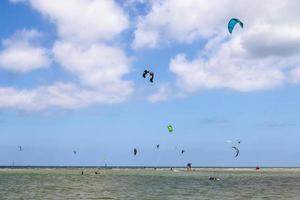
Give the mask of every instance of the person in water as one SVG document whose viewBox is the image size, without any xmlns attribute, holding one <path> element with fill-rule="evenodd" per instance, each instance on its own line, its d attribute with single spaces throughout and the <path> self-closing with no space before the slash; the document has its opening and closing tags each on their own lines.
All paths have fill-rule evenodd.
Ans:
<svg viewBox="0 0 300 200">
<path fill-rule="evenodd" d="M 219 181 L 220 179 L 216 177 L 210 177 L 209 180 L 215 181 Z"/>
<path fill-rule="evenodd" d="M 82 171 L 81 174 L 82 175 L 85 173 Z"/>
<path fill-rule="evenodd" d="M 187 171 L 190 172 L 192 171 L 192 168 L 191 163 L 188 163 L 187 166 Z"/>
</svg>

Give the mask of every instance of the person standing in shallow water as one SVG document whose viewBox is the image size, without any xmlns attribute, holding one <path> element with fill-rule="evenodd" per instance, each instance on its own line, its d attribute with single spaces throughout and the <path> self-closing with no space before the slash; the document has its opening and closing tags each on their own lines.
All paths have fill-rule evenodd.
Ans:
<svg viewBox="0 0 300 200">
<path fill-rule="evenodd" d="M 85 173 L 82 171 L 81 174 L 82 175 Z"/>
<path fill-rule="evenodd" d="M 192 171 L 192 168 L 191 163 L 188 163 L 187 166 L 187 171 L 190 172 Z"/>
</svg>

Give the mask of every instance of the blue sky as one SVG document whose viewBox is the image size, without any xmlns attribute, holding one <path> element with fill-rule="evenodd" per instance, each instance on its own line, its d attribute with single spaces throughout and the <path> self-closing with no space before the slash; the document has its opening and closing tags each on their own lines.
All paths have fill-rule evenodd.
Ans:
<svg viewBox="0 0 300 200">
<path fill-rule="evenodd" d="M 67 0 L 63 2 L 56 0 L 7 0 L 0 3 L 0 36 L 1 40 L 0 59 L 0 165 L 57 165 L 153 165 L 185 165 L 189 162 L 199 166 L 300 166 L 300 161 L 296 159 L 300 153 L 299 118 L 300 109 L 297 104 L 300 97 L 300 81 L 299 38 L 300 26 L 296 0 L 282 1 L 266 1 L 257 9 L 257 1 L 237 3 L 232 7 L 233 0 L 225 2 L 194 0 L 148 0 L 107 1 L 85 0 Z M 231 36 L 227 31 L 227 22 L 232 17 L 240 18 L 245 24 L 244 28 L 237 27 Z M 141 74 L 146 67 L 155 72 L 154 84 L 142 78 Z M 235 159 L 232 147 L 240 139 L 240 156 Z M 174 133 L 168 133 L 166 127 L 169 123 L 174 126 Z M 279 10 L 285 18 L 285 22 L 277 16 Z M 139 151 L 137 156 L 133 156 L 133 147 Z M 185 149 L 186 153 L 181 156 L 180 149 Z M 18 151 L 19 144 L 23 146 L 23 151 Z M 73 155 L 73 149 L 77 150 L 77 155 Z M 160 143 L 160 150 L 154 147 Z"/>
</svg>

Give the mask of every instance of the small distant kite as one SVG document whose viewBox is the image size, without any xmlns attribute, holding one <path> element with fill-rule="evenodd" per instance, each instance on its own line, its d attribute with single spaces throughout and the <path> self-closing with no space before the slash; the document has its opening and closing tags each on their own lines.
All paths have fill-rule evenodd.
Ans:
<svg viewBox="0 0 300 200">
<path fill-rule="evenodd" d="M 73 150 L 73 154 L 76 155 L 77 153 L 77 151 L 75 150 Z"/>
<path fill-rule="evenodd" d="M 235 142 L 231 140 L 227 140 L 224 142 L 231 144 L 229 143 L 234 143 L 240 145 L 241 144 L 241 140 L 238 140 Z"/>
<path fill-rule="evenodd" d="M 22 152 L 22 146 L 18 146 L 20 152 L 21 150 Z"/>
<path fill-rule="evenodd" d="M 170 133 L 173 132 L 173 126 L 172 125 L 168 125 L 167 128 Z"/>
<path fill-rule="evenodd" d="M 243 28 L 243 21 L 242 23 L 239 19 L 233 18 L 229 21 L 228 26 L 228 30 L 231 35 L 233 31 L 233 30 L 236 25 L 236 24 L 240 24 L 241 28 Z"/>
<path fill-rule="evenodd" d="M 146 78 L 147 74 L 149 74 L 150 79 L 150 83 L 151 81 L 153 84 L 154 74 L 152 71 L 148 70 L 144 70 L 143 75 L 142 74 L 143 78 Z"/>
<path fill-rule="evenodd" d="M 237 147 L 233 146 L 231 147 L 236 150 L 236 152 L 235 159 L 239 154 L 239 149 Z"/>
<path fill-rule="evenodd" d="M 157 150 L 160 146 L 158 143 L 156 146 Z"/>
<path fill-rule="evenodd" d="M 138 149 L 134 148 L 134 155 L 137 155 L 137 150 Z"/>
<path fill-rule="evenodd" d="M 185 153 L 185 150 L 183 150 L 182 149 L 181 154 Z"/>
</svg>

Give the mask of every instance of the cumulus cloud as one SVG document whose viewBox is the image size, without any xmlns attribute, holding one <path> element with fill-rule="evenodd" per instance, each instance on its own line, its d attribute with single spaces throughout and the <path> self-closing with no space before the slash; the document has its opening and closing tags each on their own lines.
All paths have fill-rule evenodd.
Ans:
<svg viewBox="0 0 300 200">
<path fill-rule="evenodd" d="M 249 60 L 245 62 L 244 58 L 231 57 L 225 54 L 224 55 L 222 50 L 217 54 L 212 56 L 208 61 L 203 58 L 200 58 L 190 61 L 186 59 L 185 55 L 178 55 L 170 62 L 170 68 L 171 72 L 175 73 L 177 77 L 178 86 L 186 91 L 191 92 L 200 89 L 205 89 L 228 88 L 243 92 L 274 88 L 272 87 L 280 86 L 285 79 L 285 74 L 280 69 L 276 62 L 269 60 L 260 61 L 254 60 Z"/>
<path fill-rule="evenodd" d="M 110 103 L 108 104 L 118 103 L 124 101 L 125 97 L 121 95 L 117 95 L 113 93 L 104 93 L 95 89 L 84 89 L 73 84 L 58 83 L 48 86 L 41 86 L 34 89 L 26 90 L 28 89 L 19 90 L 12 87 L 5 87 L 0 88 L 0 107 L 7 107 L 16 108 L 21 110 L 34 111 L 40 111 L 52 107 L 57 107 L 67 109 L 75 109 L 87 106 L 98 103 Z"/>
<path fill-rule="evenodd" d="M 63 68 L 69 72 L 74 74 L 79 77 L 80 81 L 84 84 L 88 86 L 101 87 L 106 84 L 112 85 L 115 83 L 117 84 L 121 82 L 121 77 L 129 72 L 129 60 L 121 48 L 104 45 L 102 44 L 94 44 L 90 46 L 85 47 L 71 43 L 65 42 L 56 42 L 53 49 L 54 54 L 57 62 L 60 63 Z"/>
<path fill-rule="evenodd" d="M 173 56 L 170 61 L 169 70 L 176 75 L 178 89 L 172 85 L 173 96 L 178 96 L 203 89 L 227 88 L 244 92 L 277 88 L 288 82 L 300 83 L 300 70 L 299 47 L 300 15 L 298 11 L 300 4 L 298 0 L 267 0 L 263 2 L 257 0 L 249 1 L 236 1 L 232 0 L 220 1 L 190 0 L 152 0 L 148 1 L 140 0 L 126 0 L 123 6 L 144 5 L 146 14 L 137 17 L 137 23 L 133 32 L 134 38 L 131 44 L 134 49 L 159 47 L 165 44 L 175 45 L 179 43 L 192 44 L 199 41 L 205 45 L 200 45 L 198 55 L 192 58 L 183 52 Z M 74 88 L 70 90 L 81 94 L 86 92 L 94 97 L 95 101 L 87 102 L 77 97 L 76 105 L 89 105 L 93 103 L 109 103 L 108 97 L 113 97 L 120 102 L 128 97 L 133 91 L 133 83 L 123 77 L 130 72 L 130 58 L 126 55 L 125 51 L 118 43 L 118 38 L 123 31 L 129 28 L 129 17 L 114 0 L 101 1 L 93 0 L 9 0 L 13 3 L 26 2 L 57 27 L 57 38 L 53 45 L 52 52 L 56 63 L 76 79 L 77 83 L 59 83 Z M 2 88 L 3 91 L 12 94 L 22 94 L 40 96 L 43 92 L 54 98 L 59 97 L 49 92 L 48 88 L 60 88 L 56 90 L 64 93 L 64 87 L 54 84 L 47 86 L 37 87 L 30 90 L 19 90 L 12 88 Z M 165 101 L 170 99 L 170 90 L 164 85 L 159 88 L 157 92 L 146 99 L 151 102 Z M 48 52 L 30 39 L 23 39 L 27 45 L 22 46 L 29 54 L 46 55 Z M 232 17 L 237 17 L 244 22 L 244 29 L 237 27 L 231 36 L 227 30 L 227 22 Z M 7 67 L 9 62 L 14 66 L 19 66 L 10 60 L 9 55 L 3 65 Z M 10 48 L 14 42 L 3 42 L 4 50 Z M 40 52 L 31 51 L 27 46 L 45 50 Z M 41 108 L 55 105 L 51 103 L 41 103 Z M 71 97 L 76 99 L 76 95 L 66 92 Z M 68 107 L 58 103 L 54 106 Z M 33 63 L 42 63 L 39 59 Z M 76 107 L 70 102 L 70 107 Z"/>
<path fill-rule="evenodd" d="M 135 32 L 135 38 L 139 38 L 133 41 L 132 46 L 135 49 L 140 48 L 142 46 L 146 46 L 152 48 L 156 47 L 158 42 L 159 42 L 159 37 L 158 33 L 154 31 L 138 30 L 136 31 Z"/>
<path fill-rule="evenodd" d="M 41 13 L 55 24 L 57 28 L 59 36 L 65 40 L 87 43 L 87 42 L 92 43 L 98 40 L 102 41 L 105 40 L 110 40 L 119 34 L 129 26 L 129 23 L 126 15 L 120 7 L 112 0 L 99 1 L 97 0 L 63 0 L 65 1 L 57 0 L 28 0 L 33 8 Z"/>
<path fill-rule="evenodd" d="M 132 45 L 136 48 L 147 47 L 156 47 L 161 41 L 170 40 L 181 42 L 188 42 L 190 43 L 199 37 L 209 37 L 218 31 L 218 25 L 226 21 L 226 9 L 224 9 L 225 1 L 215 1 L 189 0 L 185 1 L 177 0 L 166 0 L 164 1 L 152 1 L 152 7 L 149 13 L 145 16 L 140 18 L 138 22 L 134 40 Z M 209 11 L 214 11 L 217 15 L 225 17 L 225 19 L 216 16 Z"/>
<path fill-rule="evenodd" d="M 156 0 L 151 2 L 151 10 L 144 16 L 140 16 L 135 33 L 134 44 L 138 47 L 149 47 L 150 43 L 153 47 L 153 42 L 145 42 L 150 34 L 153 35 L 155 34 L 159 36 L 156 40 L 156 45 L 161 43 L 163 41 L 174 41 L 182 43 L 190 43 L 200 39 L 210 39 L 214 36 L 226 33 L 227 31 L 227 23 L 230 18 L 236 17 L 245 22 L 245 29 L 249 30 L 253 28 L 252 26 L 258 23 L 262 25 L 270 24 L 271 25 L 291 25 L 298 21 L 299 17 L 294 15 L 299 15 L 296 8 L 300 3 L 296 0 L 291 0 L 284 2 L 277 0 L 267 0 L 263 2 L 256 0 L 245 2 L 247 1 L 236 1 L 232 0 L 220 1 L 192 0 L 180 1 L 182 0 Z M 284 13 L 285 18 L 281 15 L 278 15 L 279 12 Z"/>
<path fill-rule="evenodd" d="M 119 98 L 125 97 L 131 94 L 133 89 L 133 82 L 124 80 L 121 78 L 130 71 L 129 66 L 129 60 L 121 48 L 104 45 L 102 44 L 96 44 L 89 46 L 85 47 L 71 43 L 65 42 L 56 42 L 53 49 L 54 56 L 56 61 L 68 72 L 79 78 L 78 79 L 83 86 L 91 88 L 96 89 L 98 93 L 103 93 L 103 95 L 113 95 Z"/>
<path fill-rule="evenodd" d="M 41 33 L 35 30 L 20 30 L 15 33 L 11 38 L 7 39 L 2 42 L 3 48 L 0 54 L 0 68 L 11 71 L 18 72 L 27 72 L 36 69 L 49 67 L 51 62 L 49 58 L 49 53 L 46 49 L 35 43 L 41 36 Z"/>
<path fill-rule="evenodd" d="M 283 2 L 278 0 L 267 0 L 263 2 L 257 0 L 249 1 L 236 1 L 232 0 L 224 1 L 186 0 L 152 1 L 151 10 L 144 16 L 140 17 L 135 32 L 135 37 L 132 44 L 134 48 L 148 48 L 159 47 L 167 42 L 192 44 L 190 43 L 200 40 L 206 44 L 204 49 L 199 49 L 199 54 L 194 58 L 190 58 L 184 53 L 178 54 L 170 60 L 170 71 L 176 75 L 178 86 L 187 93 L 202 89 L 228 88 L 244 92 L 269 89 L 278 87 L 290 81 L 297 83 L 300 77 L 297 68 L 300 64 L 299 55 L 299 47 L 300 15 L 296 8 L 300 5 L 299 1 L 291 0 Z M 227 27 L 228 20 L 234 16 L 244 21 L 244 29 L 237 27 L 232 35 L 228 34 Z M 277 13 L 283 13 L 283 17 Z"/>
<path fill-rule="evenodd" d="M 242 40 L 242 46 L 248 51 L 250 55 L 254 57 L 261 58 L 269 56 L 276 56 L 283 57 L 295 55 L 299 52 L 300 48 L 298 44 L 300 43 L 300 34 L 299 36 L 300 28 L 300 24 L 296 26 L 297 25 L 293 25 L 287 24 L 288 25 L 280 24 L 269 24 L 255 24 L 251 29 L 246 31 L 243 35 L 240 36 Z"/>
<path fill-rule="evenodd" d="M 74 109 L 95 104 L 119 103 L 125 101 L 133 91 L 133 82 L 124 80 L 124 76 L 130 72 L 130 58 L 126 55 L 124 50 L 118 46 L 116 41 L 119 34 L 129 26 L 127 16 L 116 2 L 112 0 L 105 1 L 91 0 L 67 0 L 63 1 L 57 0 L 11 0 L 12 3 L 16 3 L 25 2 L 40 13 L 47 19 L 57 27 L 57 37 L 53 44 L 51 51 L 55 62 L 74 78 L 72 82 L 63 82 L 56 80 L 53 84 L 42 86 L 38 86 L 28 89 L 18 89 L 11 87 L 0 87 L 0 107 L 10 107 L 25 110 L 43 110 L 52 107 L 56 107 L 68 109 Z M 22 47 L 27 49 L 27 55 L 35 55 L 39 53 L 28 48 L 34 45 L 33 36 L 22 34 L 26 43 L 22 43 Z M 13 51 L 13 55 L 20 55 Z M 7 44 L 13 43 L 8 40 Z"/>
</svg>

